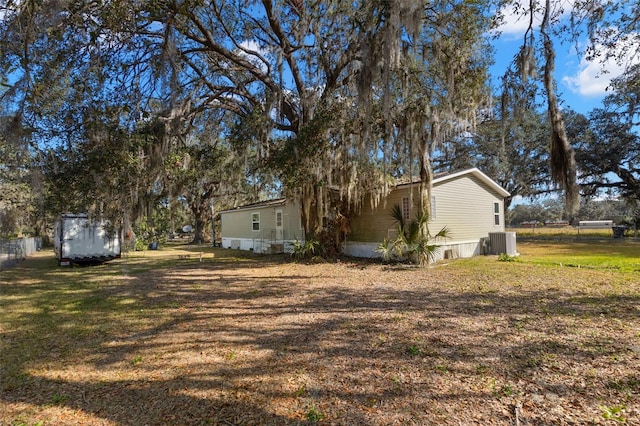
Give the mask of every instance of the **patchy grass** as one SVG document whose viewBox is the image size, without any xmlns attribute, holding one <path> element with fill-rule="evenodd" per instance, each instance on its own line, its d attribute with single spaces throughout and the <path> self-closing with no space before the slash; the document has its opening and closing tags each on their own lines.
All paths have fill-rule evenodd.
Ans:
<svg viewBox="0 0 640 426">
<path fill-rule="evenodd" d="M 638 243 L 609 241 L 605 243 L 519 242 L 520 257 L 514 262 L 500 262 L 496 256 L 450 261 L 428 268 L 405 268 L 355 260 L 318 264 L 294 264 L 285 256 L 264 257 L 209 247 L 170 246 L 94 267 L 58 268 L 51 252 L 43 252 L 0 275 L 0 425 L 273 424 L 499 424 L 638 424 L 640 413 L 640 285 L 638 270 Z"/>
<path fill-rule="evenodd" d="M 549 227 L 527 228 L 511 228 L 506 230 L 509 231 L 517 232 L 519 238 L 529 240 L 558 240 L 565 241 L 569 240 L 576 241 L 587 241 L 596 239 L 601 240 L 618 240 L 613 238 L 613 232 L 611 228 L 597 229 L 579 229 L 573 226 L 565 226 L 563 227 Z M 626 229 L 624 240 L 636 239 L 640 237 L 640 231 L 635 231 L 632 229 Z"/>
<path fill-rule="evenodd" d="M 524 243 L 519 244 L 519 248 L 522 252 L 521 261 L 534 264 L 564 267 L 584 268 L 602 270 L 617 270 L 623 272 L 640 272 L 640 243 L 631 242 L 627 243 L 615 241 L 600 241 L 566 243 L 558 242 L 546 242 Z"/>
</svg>

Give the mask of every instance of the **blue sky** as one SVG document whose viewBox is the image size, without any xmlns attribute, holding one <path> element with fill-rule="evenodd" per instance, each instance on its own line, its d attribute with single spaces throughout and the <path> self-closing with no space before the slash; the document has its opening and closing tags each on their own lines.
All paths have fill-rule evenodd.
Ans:
<svg viewBox="0 0 640 426">
<path fill-rule="evenodd" d="M 561 43 L 558 39 L 555 43 L 556 53 L 556 80 L 559 92 L 559 96 L 565 106 L 584 114 L 602 105 L 602 100 L 607 93 L 606 89 L 611 79 L 621 75 L 624 67 L 613 60 L 609 60 L 603 63 L 586 61 L 583 53 L 576 52 L 576 46 L 569 42 Z M 493 78 L 499 78 L 504 72 L 522 43 L 524 34 L 529 21 L 507 12 L 505 16 L 504 24 L 499 28 L 501 35 L 493 44 L 496 50 L 496 63 L 492 70 Z M 561 4 L 566 10 L 565 15 L 567 17 L 569 8 L 573 4 L 573 0 L 553 0 L 556 6 Z M 630 58 L 630 62 L 640 62 L 638 58 Z M 539 38 L 539 32 L 535 35 Z"/>
<path fill-rule="evenodd" d="M 619 55 L 627 61 L 621 64 L 612 59 L 602 62 L 590 62 L 585 59 L 584 52 L 578 52 L 574 43 L 555 40 L 556 56 L 556 73 L 555 77 L 558 89 L 558 94 L 563 106 L 586 115 L 595 108 L 602 107 L 602 101 L 607 94 L 607 88 L 612 79 L 623 74 L 625 66 L 640 63 L 640 58 L 632 53 L 640 51 L 640 45 L 630 42 L 618 47 L 619 51 L 611 53 L 632 52 L 626 55 Z M 519 18 L 514 14 L 506 12 L 504 23 L 499 29 L 501 35 L 494 43 L 496 63 L 491 70 L 494 81 L 498 81 L 509 65 L 522 44 L 524 35 L 528 25 L 528 19 Z M 552 0 L 554 6 L 562 6 L 565 10 L 566 17 L 575 0 Z M 531 201 L 517 197 L 511 206 Z M 600 53 L 605 53 L 605 48 L 601 46 L 595 46 L 600 49 Z M 578 42 L 584 46 L 587 42 L 586 38 Z M 538 40 L 541 35 L 537 31 L 535 35 Z M 540 22 L 539 17 L 535 17 L 533 21 Z"/>
</svg>

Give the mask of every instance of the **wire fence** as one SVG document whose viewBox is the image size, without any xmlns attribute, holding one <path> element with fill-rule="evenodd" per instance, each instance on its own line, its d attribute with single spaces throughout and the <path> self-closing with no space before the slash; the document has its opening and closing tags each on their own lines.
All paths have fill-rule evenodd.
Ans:
<svg viewBox="0 0 640 426">
<path fill-rule="evenodd" d="M 42 249 L 42 237 L 34 237 L 32 238 L 23 238 L 12 240 L 0 240 L 0 271 L 15 264 L 20 261 L 24 260 L 28 256 Z"/>
</svg>

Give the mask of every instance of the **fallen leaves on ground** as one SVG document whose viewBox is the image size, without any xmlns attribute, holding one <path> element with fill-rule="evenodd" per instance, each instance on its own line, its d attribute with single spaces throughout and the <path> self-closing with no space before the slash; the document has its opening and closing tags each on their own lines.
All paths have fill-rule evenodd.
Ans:
<svg viewBox="0 0 640 426">
<path fill-rule="evenodd" d="M 42 283 L 2 283 L 3 291 L 15 304 L 3 304 L 2 361 L 12 365 L 0 378 L 0 424 L 181 425 L 285 425 L 317 423 L 330 425 L 455 424 L 473 425 L 640 424 L 640 282 L 611 272 L 541 267 L 517 263 L 502 263 L 491 257 L 470 264 L 460 260 L 425 269 L 354 261 L 314 264 L 290 263 L 283 258 L 259 257 L 249 262 L 190 261 L 164 265 L 156 270 L 137 272 L 121 260 L 105 268 L 122 268 L 108 280 L 86 285 L 69 299 L 44 301 L 39 292 L 65 288 L 65 281 L 45 276 Z"/>
</svg>

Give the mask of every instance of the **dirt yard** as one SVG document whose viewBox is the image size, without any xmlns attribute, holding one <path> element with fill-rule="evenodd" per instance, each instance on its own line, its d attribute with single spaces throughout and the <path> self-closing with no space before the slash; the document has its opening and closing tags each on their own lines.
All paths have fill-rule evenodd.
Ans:
<svg viewBox="0 0 640 426">
<path fill-rule="evenodd" d="M 60 269 L 43 254 L 0 276 L 2 373 L 0 380 L 0 425 L 275 425 L 316 424 L 331 425 L 550 425 L 621 424 L 640 425 L 640 277 L 636 274 L 534 265 L 523 262 L 499 262 L 495 256 L 452 262 L 429 268 L 390 266 L 365 262 L 295 264 L 284 258 L 235 257 L 221 248 L 203 255 L 160 252 L 90 268 Z"/>
</svg>

